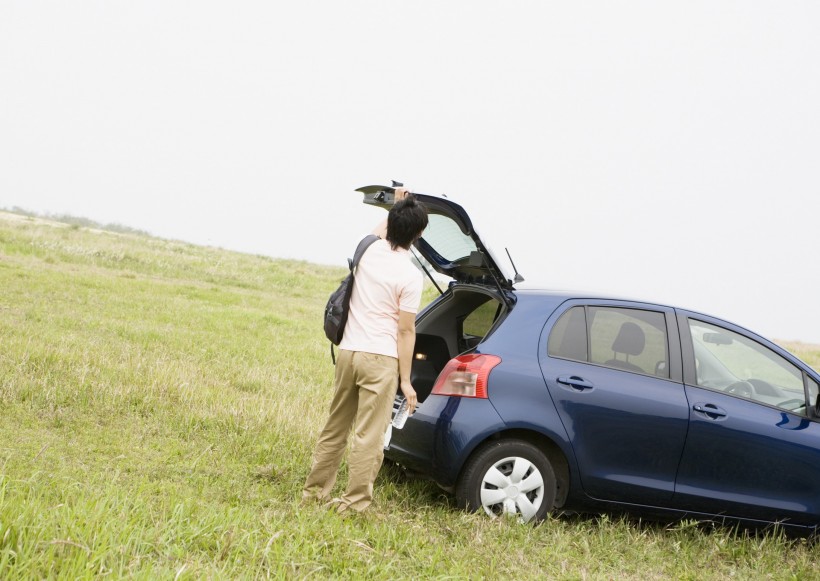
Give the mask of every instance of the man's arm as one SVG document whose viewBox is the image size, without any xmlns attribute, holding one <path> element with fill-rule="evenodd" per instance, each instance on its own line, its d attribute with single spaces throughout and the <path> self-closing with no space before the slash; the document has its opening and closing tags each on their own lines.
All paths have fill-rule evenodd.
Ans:
<svg viewBox="0 0 820 581">
<path fill-rule="evenodd" d="M 411 372 L 412 360 L 415 343 L 415 314 L 399 310 L 398 333 L 398 355 L 400 384 L 400 388 L 405 397 L 408 402 L 408 413 L 412 414 L 417 404 L 417 395 L 411 383 Z"/>
<path fill-rule="evenodd" d="M 371 233 L 378 236 L 382 239 L 386 239 L 387 233 L 387 220 L 386 218 L 377 225 Z"/>
</svg>

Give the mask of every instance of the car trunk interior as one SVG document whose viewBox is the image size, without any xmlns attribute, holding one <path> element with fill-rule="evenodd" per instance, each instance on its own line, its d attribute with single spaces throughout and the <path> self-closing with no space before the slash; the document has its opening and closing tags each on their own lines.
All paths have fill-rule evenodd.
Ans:
<svg viewBox="0 0 820 581">
<path fill-rule="evenodd" d="M 459 287 L 455 286 L 447 291 L 416 325 L 416 339 L 411 377 L 412 383 L 418 395 L 419 402 L 424 401 L 430 393 L 438 376 L 449 360 L 458 355 L 473 350 L 489 333 L 505 312 L 504 304 L 491 292 L 474 287 Z"/>
</svg>

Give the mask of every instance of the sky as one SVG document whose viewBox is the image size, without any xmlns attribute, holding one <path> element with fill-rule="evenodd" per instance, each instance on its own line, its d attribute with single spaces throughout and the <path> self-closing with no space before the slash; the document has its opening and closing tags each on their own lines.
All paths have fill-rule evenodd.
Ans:
<svg viewBox="0 0 820 581">
<path fill-rule="evenodd" d="M 772 338 L 820 343 L 818 241 L 820 118 L 820 3 L 810 0 L 666 1 L 363 1 L 3 0 L 0 4 L 0 207 L 79 216 L 138 228 L 159 236 L 276 257 L 342 266 L 359 239 L 383 217 L 383 210 L 363 206 L 355 187 L 400 180 L 415 191 L 447 195 L 465 206 L 485 241 L 501 256 L 507 247 L 524 278 L 550 288 L 588 289 L 653 300 L 717 315 Z"/>
</svg>

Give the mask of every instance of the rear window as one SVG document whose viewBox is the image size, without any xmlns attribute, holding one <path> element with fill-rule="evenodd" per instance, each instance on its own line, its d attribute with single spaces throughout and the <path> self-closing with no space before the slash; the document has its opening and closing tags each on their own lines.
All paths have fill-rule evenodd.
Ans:
<svg viewBox="0 0 820 581">
<path fill-rule="evenodd" d="M 423 234 L 422 238 L 445 259 L 450 262 L 455 262 L 468 258 L 477 248 L 474 241 L 468 236 L 464 234 L 453 220 L 445 216 L 430 213 L 428 217 L 428 225 Z"/>
</svg>

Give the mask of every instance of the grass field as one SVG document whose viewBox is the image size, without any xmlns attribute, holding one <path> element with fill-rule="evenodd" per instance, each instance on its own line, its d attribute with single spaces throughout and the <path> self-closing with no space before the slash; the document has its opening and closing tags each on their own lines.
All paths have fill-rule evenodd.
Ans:
<svg viewBox="0 0 820 581">
<path fill-rule="evenodd" d="M 650 524 L 616 518 L 554 517 L 535 527 L 464 513 L 431 483 L 408 480 L 387 466 L 378 477 L 375 504 L 369 513 L 344 517 L 317 506 L 299 507 L 298 496 L 329 401 L 333 368 L 319 322 L 324 302 L 344 270 L 201 247 L 129 233 L 106 232 L 0 212 L 0 574 L 0 579 L 85 578 L 189 579 L 278 578 L 479 578 L 660 579 L 665 578 L 820 579 L 820 566 L 814 541 L 787 538 L 774 532 L 755 535 L 690 523 Z M 787 346 L 817 368 L 820 348 L 793 343 Z"/>
</svg>

